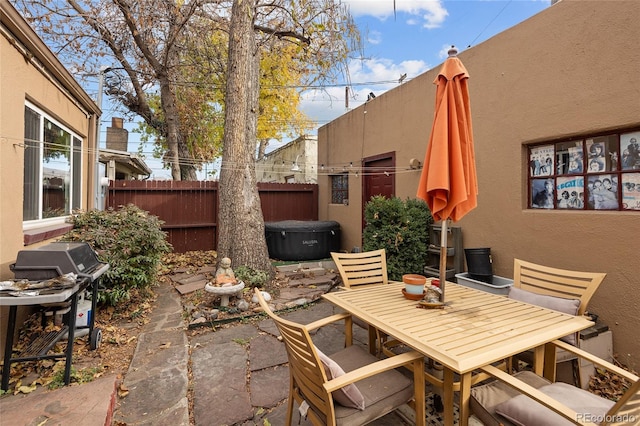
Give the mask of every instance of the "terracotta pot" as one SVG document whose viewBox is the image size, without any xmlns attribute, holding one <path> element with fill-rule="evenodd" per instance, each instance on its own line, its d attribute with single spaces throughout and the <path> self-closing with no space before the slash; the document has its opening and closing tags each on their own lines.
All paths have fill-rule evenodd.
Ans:
<svg viewBox="0 0 640 426">
<path fill-rule="evenodd" d="M 421 275 L 415 274 L 404 274 L 403 277 L 403 281 L 405 284 L 405 289 L 406 293 L 422 295 L 424 292 L 424 285 L 426 282 L 426 277 Z"/>
<path fill-rule="evenodd" d="M 418 285 L 424 285 L 426 282 L 426 277 L 422 275 L 416 274 L 407 274 L 403 275 L 403 281 L 405 284 Z"/>
</svg>

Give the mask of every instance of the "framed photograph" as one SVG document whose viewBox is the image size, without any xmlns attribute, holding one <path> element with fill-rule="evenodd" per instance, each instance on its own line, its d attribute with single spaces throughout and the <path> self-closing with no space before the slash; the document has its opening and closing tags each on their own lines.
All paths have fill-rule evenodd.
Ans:
<svg viewBox="0 0 640 426">
<path fill-rule="evenodd" d="M 619 205 L 618 200 L 618 192 L 617 187 L 618 183 L 617 179 L 617 175 L 613 175 L 603 174 L 605 175 L 589 176 L 588 179 L 588 204 L 591 209 L 600 210 L 617 210 Z"/>
<path fill-rule="evenodd" d="M 640 170 L 640 131 L 620 135 L 620 146 L 621 156 L 620 161 L 622 170 Z"/>
<path fill-rule="evenodd" d="M 640 210 L 640 173 L 624 173 L 621 178 L 622 180 L 621 187 L 622 185 L 622 208 L 628 210 Z"/>
<path fill-rule="evenodd" d="M 557 180 L 556 190 L 557 198 L 557 209 L 584 209 L 584 176 L 577 176 L 575 177 L 558 177 Z"/>
<path fill-rule="evenodd" d="M 618 170 L 619 157 L 617 147 L 617 135 L 609 135 L 607 136 L 602 136 L 589 139 L 586 140 L 587 168 L 587 173 L 594 173 L 608 171 L 614 171 Z"/>
<path fill-rule="evenodd" d="M 543 146 L 530 147 L 530 158 L 529 160 L 530 176 L 549 176 L 554 174 L 554 145 L 547 145 Z"/>
<path fill-rule="evenodd" d="M 553 179 L 549 178 L 550 179 L 531 179 L 531 207 L 535 208 L 554 209 L 554 200 L 555 196 L 554 191 L 555 184 Z"/>
<path fill-rule="evenodd" d="M 578 141 L 572 141 L 557 143 L 555 147 L 556 157 L 556 173 L 559 175 L 574 174 L 582 174 L 584 162 L 583 155 L 583 140 Z"/>
</svg>

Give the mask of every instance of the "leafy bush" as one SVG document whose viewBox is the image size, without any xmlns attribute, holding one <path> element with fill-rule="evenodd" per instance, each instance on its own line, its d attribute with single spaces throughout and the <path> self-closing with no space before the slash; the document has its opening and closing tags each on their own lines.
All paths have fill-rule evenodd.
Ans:
<svg viewBox="0 0 640 426">
<path fill-rule="evenodd" d="M 263 271 L 257 271 L 247 266 L 243 265 L 235 269 L 234 270 L 235 277 L 240 281 L 243 281 L 248 288 L 261 287 L 265 285 L 268 281 L 269 277 L 267 273 Z"/>
<path fill-rule="evenodd" d="M 426 261 L 427 248 L 429 244 L 429 225 L 433 223 L 433 219 L 425 202 L 418 199 L 408 199 L 404 202 L 398 198 L 394 197 L 388 199 L 382 196 L 375 196 L 365 205 L 365 227 L 363 235 L 363 249 L 367 251 L 385 248 L 387 258 L 387 270 L 390 279 L 400 281 L 403 274 L 412 273 L 423 274 Z"/>
<path fill-rule="evenodd" d="M 78 214 L 70 220 L 75 227 L 61 239 L 65 241 L 81 241 L 90 244 L 98 254 L 101 260 L 110 264 L 110 268 L 101 278 L 102 289 L 98 293 L 99 300 L 115 306 L 118 302 L 129 299 L 131 289 L 146 290 L 153 284 L 157 276 L 157 271 L 162 255 L 172 250 L 171 246 L 166 240 L 166 235 L 161 229 L 162 221 L 133 205 L 127 205 L 115 210 L 111 208 L 104 211 L 96 210 Z"/>
</svg>

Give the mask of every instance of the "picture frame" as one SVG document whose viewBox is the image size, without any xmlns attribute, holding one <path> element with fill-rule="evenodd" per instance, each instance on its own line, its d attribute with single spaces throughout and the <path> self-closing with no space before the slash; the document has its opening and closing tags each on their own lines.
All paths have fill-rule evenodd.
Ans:
<svg viewBox="0 0 640 426">
<path fill-rule="evenodd" d="M 554 179 L 550 178 L 545 179 L 531 179 L 531 208 L 554 209 L 555 189 Z"/>
<path fill-rule="evenodd" d="M 584 176 L 575 176 L 573 177 L 557 177 L 556 189 L 557 207 L 559 209 L 584 209 Z"/>
<path fill-rule="evenodd" d="M 640 210 L 640 173 L 623 173 L 621 177 L 622 181 L 621 183 L 622 195 L 622 208 L 626 210 Z"/>
<path fill-rule="evenodd" d="M 590 209 L 599 210 L 617 210 L 619 206 L 618 195 L 618 179 L 617 175 L 609 174 L 599 174 L 601 175 L 588 176 L 587 186 L 588 204 Z"/>
<path fill-rule="evenodd" d="M 577 141 L 572 141 L 557 143 L 556 146 L 556 169 L 558 175 L 577 174 L 582 174 L 584 167 L 583 144 L 583 140 L 579 140 Z"/>
<path fill-rule="evenodd" d="M 587 139 L 585 145 L 587 157 L 586 168 L 587 173 L 595 173 L 618 170 L 619 157 L 617 143 L 617 135 L 606 135 Z"/>
<path fill-rule="evenodd" d="M 640 170 L 640 131 L 629 133 L 620 135 L 620 150 L 621 154 L 620 156 L 621 170 Z"/>
<path fill-rule="evenodd" d="M 529 164 L 529 172 L 531 177 L 540 176 L 550 176 L 555 174 L 554 163 L 554 145 L 546 145 L 542 146 L 530 147 Z"/>
</svg>

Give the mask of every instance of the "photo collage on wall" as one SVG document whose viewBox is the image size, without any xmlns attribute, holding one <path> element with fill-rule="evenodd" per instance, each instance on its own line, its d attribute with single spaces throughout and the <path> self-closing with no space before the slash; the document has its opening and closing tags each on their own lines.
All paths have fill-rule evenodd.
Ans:
<svg viewBox="0 0 640 426">
<path fill-rule="evenodd" d="M 632 132 L 606 135 L 533 146 L 529 147 L 529 207 L 537 209 L 621 210 L 640 210 L 640 130 Z"/>
</svg>

